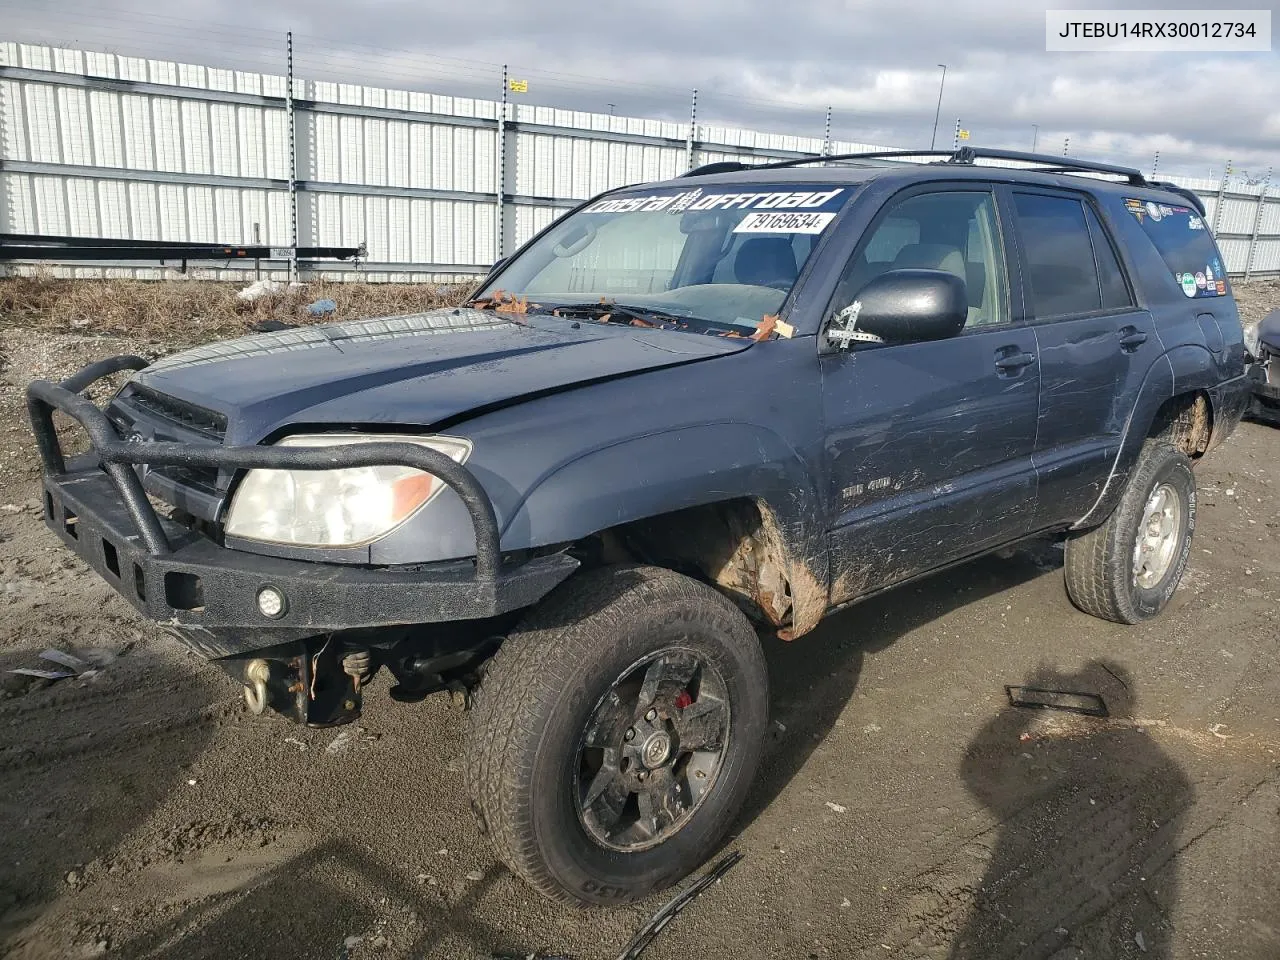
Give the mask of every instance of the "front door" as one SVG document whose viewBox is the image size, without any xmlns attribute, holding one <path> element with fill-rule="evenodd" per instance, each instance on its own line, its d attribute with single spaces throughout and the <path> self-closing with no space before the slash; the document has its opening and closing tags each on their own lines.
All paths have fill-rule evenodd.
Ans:
<svg viewBox="0 0 1280 960">
<path fill-rule="evenodd" d="M 1032 461 L 1040 374 L 1034 332 L 1011 321 L 1008 257 L 993 192 L 968 186 L 918 191 L 892 199 L 868 231 L 846 269 L 828 312 L 828 323 L 873 277 L 893 269 L 922 268 L 950 271 L 966 282 L 970 307 L 967 324 L 961 334 L 941 341 L 898 344 L 855 343 L 841 350 L 823 340 L 822 371 L 834 603 L 839 603 L 1019 537 L 1030 529 L 1035 511 L 1036 477 Z"/>
</svg>

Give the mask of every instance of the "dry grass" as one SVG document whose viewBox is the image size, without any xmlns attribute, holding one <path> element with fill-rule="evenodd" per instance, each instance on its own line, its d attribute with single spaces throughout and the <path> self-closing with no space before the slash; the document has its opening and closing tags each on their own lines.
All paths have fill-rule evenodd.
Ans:
<svg viewBox="0 0 1280 960">
<path fill-rule="evenodd" d="M 0 328 L 21 327 L 61 332 L 98 333 L 160 339 L 177 344 L 232 337 L 252 331 L 254 325 L 268 319 L 307 324 L 418 312 L 461 302 L 468 288 L 418 284 L 313 282 L 247 302 L 236 297 L 243 284 L 203 280 L 73 280 L 34 276 L 0 278 Z M 327 298 L 336 302 L 337 312 L 318 318 L 307 313 L 308 303 Z"/>
<path fill-rule="evenodd" d="M 1280 308 L 1280 281 L 1265 281 L 1235 282 L 1231 285 L 1243 320 L 1259 321 L 1272 311 Z"/>
</svg>

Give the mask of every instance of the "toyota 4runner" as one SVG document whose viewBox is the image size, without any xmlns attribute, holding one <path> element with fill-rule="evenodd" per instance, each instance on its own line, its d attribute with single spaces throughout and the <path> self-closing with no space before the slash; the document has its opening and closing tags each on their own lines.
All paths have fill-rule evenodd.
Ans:
<svg viewBox="0 0 1280 960">
<path fill-rule="evenodd" d="M 470 701 L 465 779 L 480 822 L 506 863 L 541 892 L 569 902 L 628 902 L 672 883 L 704 861 L 730 828 L 751 785 L 767 725 L 767 675 L 755 621 L 798 643 L 828 614 L 881 591 L 1037 534 L 1064 537 L 1067 595 L 1084 612 L 1130 624 L 1159 614 L 1184 572 L 1196 519 L 1194 463 L 1232 432 L 1250 398 L 1243 333 L 1222 259 L 1196 196 L 1128 169 L 1037 155 L 971 150 L 953 154 L 867 154 L 763 164 L 715 163 L 672 181 L 617 189 L 579 205 L 494 268 L 465 306 L 409 316 L 286 329 L 195 348 L 149 364 L 134 356 L 105 359 L 58 384 L 36 380 L 28 391 L 49 527 L 142 613 L 243 681 L 249 707 L 321 726 L 354 720 L 372 675 L 386 669 L 400 702 L 450 688 Z M 66 456 L 53 426 L 55 410 L 77 421 L 92 442 L 89 454 Z M 104 409 L 81 395 L 96 380 L 132 371 Z"/>
</svg>

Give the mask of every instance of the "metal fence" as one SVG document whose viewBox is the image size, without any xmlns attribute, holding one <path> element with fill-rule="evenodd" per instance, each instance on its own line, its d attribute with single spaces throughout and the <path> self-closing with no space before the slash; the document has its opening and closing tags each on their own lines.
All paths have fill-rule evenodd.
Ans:
<svg viewBox="0 0 1280 960">
<path fill-rule="evenodd" d="M 268 264 L 274 275 L 287 276 L 293 248 L 366 245 L 368 258 L 358 269 L 349 264 L 297 263 L 307 274 L 376 281 L 444 281 L 477 274 L 577 202 L 609 187 L 671 177 L 697 164 L 730 159 L 749 161 L 893 148 L 867 143 L 763 133 L 698 123 L 695 92 L 688 123 L 572 111 L 550 107 L 320 81 L 28 44 L 0 43 L 0 233 L 264 245 L 280 248 L 281 257 Z M 1220 180 L 1162 177 L 1194 189 L 1205 201 L 1230 273 L 1237 276 L 1280 276 L 1280 188 L 1227 175 Z M 168 271 L 148 266 L 58 266 L 61 275 L 161 277 Z M 200 271 L 205 276 L 241 276 L 253 264 L 231 261 Z"/>
</svg>

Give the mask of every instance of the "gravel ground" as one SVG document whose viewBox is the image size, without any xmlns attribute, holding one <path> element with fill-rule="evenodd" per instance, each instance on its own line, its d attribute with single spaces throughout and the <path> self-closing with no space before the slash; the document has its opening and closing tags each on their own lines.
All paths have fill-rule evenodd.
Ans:
<svg viewBox="0 0 1280 960">
<path fill-rule="evenodd" d="M 1060 550 L 1040 542 L 905 587 L 835 616 L 791 646 L 766 636 L 775 723 L 759 784 L 728 844 L 746 859 L 661 933 L 645 958 L 731 957 L 966 958 L 1280 958 L 1280 593 L 1280 431 L 1249 422 L 1199 467 L 1200 511 L 1190 568 L 1164 617 L 1136 628 L 1104 623 L 1073 610 L 1063 591 Z M 475 827 L 460 786 L 460 709 L 441 696 L 413 706 L 392 704 L 378 679 L 360 725 L 321 732 L 247 714 L 235 684 L 139 619 L 44 530 L 19 388 L 32 376 L 63 373 L 110 352 L 162 352 L 165 344 L 6 329 L 0 340 L 0 752 L 0 954 L 15 957 L 399 958 L 561 954 L 580 959 L 612 957 L 664 898 L 618 910 L 571 910 L 541 901 L 495 862 Z M 1010 709 L 1003 684 L 1032 683 L 1102 693 L 1113 711 L 1107 720 Z M 50 646 L 78 652 L 101 666 L 94 678 L 47 683 L 8 675 Z M 1275 284 L 1247 303 L 1280 302 Z"/>
</svg>

